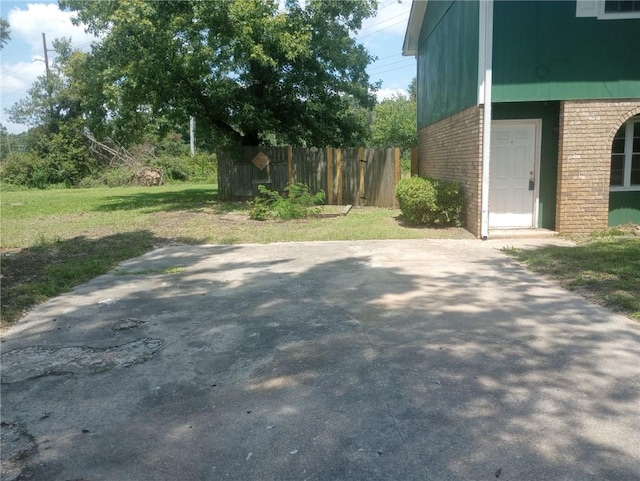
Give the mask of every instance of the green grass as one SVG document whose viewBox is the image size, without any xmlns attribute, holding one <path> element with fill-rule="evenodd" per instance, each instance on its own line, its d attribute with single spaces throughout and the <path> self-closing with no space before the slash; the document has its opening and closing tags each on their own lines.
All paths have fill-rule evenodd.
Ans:
<svg viewBox="0 0 640 481">
<path fill-rule="evenodd" d="M 0 313 L 3 324 L 12 323 L 31 307 L 112 269 L 121 261 L 141 254 L 157 246 L 179 243 L 204 244 L 266 243 L 292 241 L 389 239 L 473 237 L 462 229 L 431 229 L 406 226 L 399 219 L 399 210 L 370 208 L 354 209 L 346 217 L 314 218 L 286 221 L 255 221 L 248 219 L 247 203 L 217 202 L 217 190 L 214 185 L 190 184 L 172 184 L 158 187 L 146 187 L 0 191 L 0 238 L 2 279 L 0 295 Z M 162 272 L 140 272 L 145 274 L 168 275 L 183 272 L 182 266 L 174 266 Z"/>
<path fill-rule="evenodd" d="M 526 265 L 532 270 L 555 278 L 565 287 L 578 292 L 611 309 L 640 320 L 640 237 L 621 236 L 615 231 L 612 236 L 600 233 L 587 240 L 582 240 L 580 244 L 573 247 L 545 247 L 537 249 L 506 249 L 505 251 Z"/>
</svg>

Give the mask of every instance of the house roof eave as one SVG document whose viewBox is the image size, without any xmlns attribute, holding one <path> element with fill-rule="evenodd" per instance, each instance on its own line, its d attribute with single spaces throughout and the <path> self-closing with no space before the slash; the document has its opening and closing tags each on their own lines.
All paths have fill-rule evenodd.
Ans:
<svg viewBox="0 0 640 481">
<path fill-rule="evenodd" d="M 418 54 L 419 40 L 420 32 L 426 10 L 428 0 L 413 0 L 412 3 L 408 22 L 404 40 L 402 54 L 405 56 L 415 56 Z"/>
</svg>

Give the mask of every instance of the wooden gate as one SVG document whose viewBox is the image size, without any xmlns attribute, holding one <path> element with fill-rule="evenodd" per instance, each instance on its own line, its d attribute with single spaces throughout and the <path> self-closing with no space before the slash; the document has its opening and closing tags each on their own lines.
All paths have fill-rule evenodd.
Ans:
<svg viewBox="0 0 640 481">
<path fill-rule="evenodd" d="M 238 200 L 251 198 L 257 194 L 259 185 L 264 185 L 270 189 L 282 192 L 288 183 L 302 183 L 307 185 L 312 193 L 322 190 L 326 193 L 326 203 L 330 205 L 348 205 L 385 207 L 396 208 L 395 185 L 401 178 L 401 170 L 399 149 L 331 148 L 322 149 L 314 148 L 280 147 L 243 147 L 236 149 L 218 153 L 218 187 L 220 200 Z"/>
</svg>

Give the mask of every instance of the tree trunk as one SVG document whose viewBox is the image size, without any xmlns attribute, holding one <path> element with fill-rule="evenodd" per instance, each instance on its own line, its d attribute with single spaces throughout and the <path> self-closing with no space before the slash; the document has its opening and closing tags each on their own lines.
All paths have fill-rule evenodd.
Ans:
<svg viewBox="0 0 640 481">
<path fill-rule="evenodd" d="M 259 132 L 255 131 L 251 131 L 253 132 L 248 132 L 243 135 L 242 140 L 242 145 L 247 146 L 259 146 L 260 144 L 260 137 Z"/>
</svg>

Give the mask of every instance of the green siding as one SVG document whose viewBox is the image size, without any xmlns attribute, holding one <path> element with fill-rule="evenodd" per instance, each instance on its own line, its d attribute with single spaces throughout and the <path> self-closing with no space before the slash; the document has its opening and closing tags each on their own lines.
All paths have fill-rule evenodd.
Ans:
<svg viewBox="0 0 640 481">
<path fill-rule="evenodd" d="M 595 18 L 575 18 L 576 1 L 495 1 L 494 6 L 493 78 L 493 101 L 517 101 L 583 99 L 640 98 L 640 64 L 637 47 L 640 43 L 640 19 L 610 20 L 599 20 Z"/>
<path fill-rule="evenodd" d="M 609 226 L 613 226 L 630 223 L 640 224 L 640 191 L 617 191 L 613 192 L 610 192 L 609 201 Z"/>
<path fill-rule="evenodd" d="M 542 130 L 540 160 L 539 199 L 539 206 L 538 227 L 555 230 L 556 193 L 557 181 L 558 147 L 559 102 L 527 102 L 523 103 L 506 103 L 492 104 L 492 120 L 524 119 L 542 119 Z"/>
<path fill-rule="evenodd" d="M 479 3 L 461 0 L 455 1 L 442 1 L 434 0 L 428 2 L 426 12 L 421 31 L 417 63 L 418 73 L 418 129 L 477 104 L 478 39 L 479 35 Z"/>
</svg>

